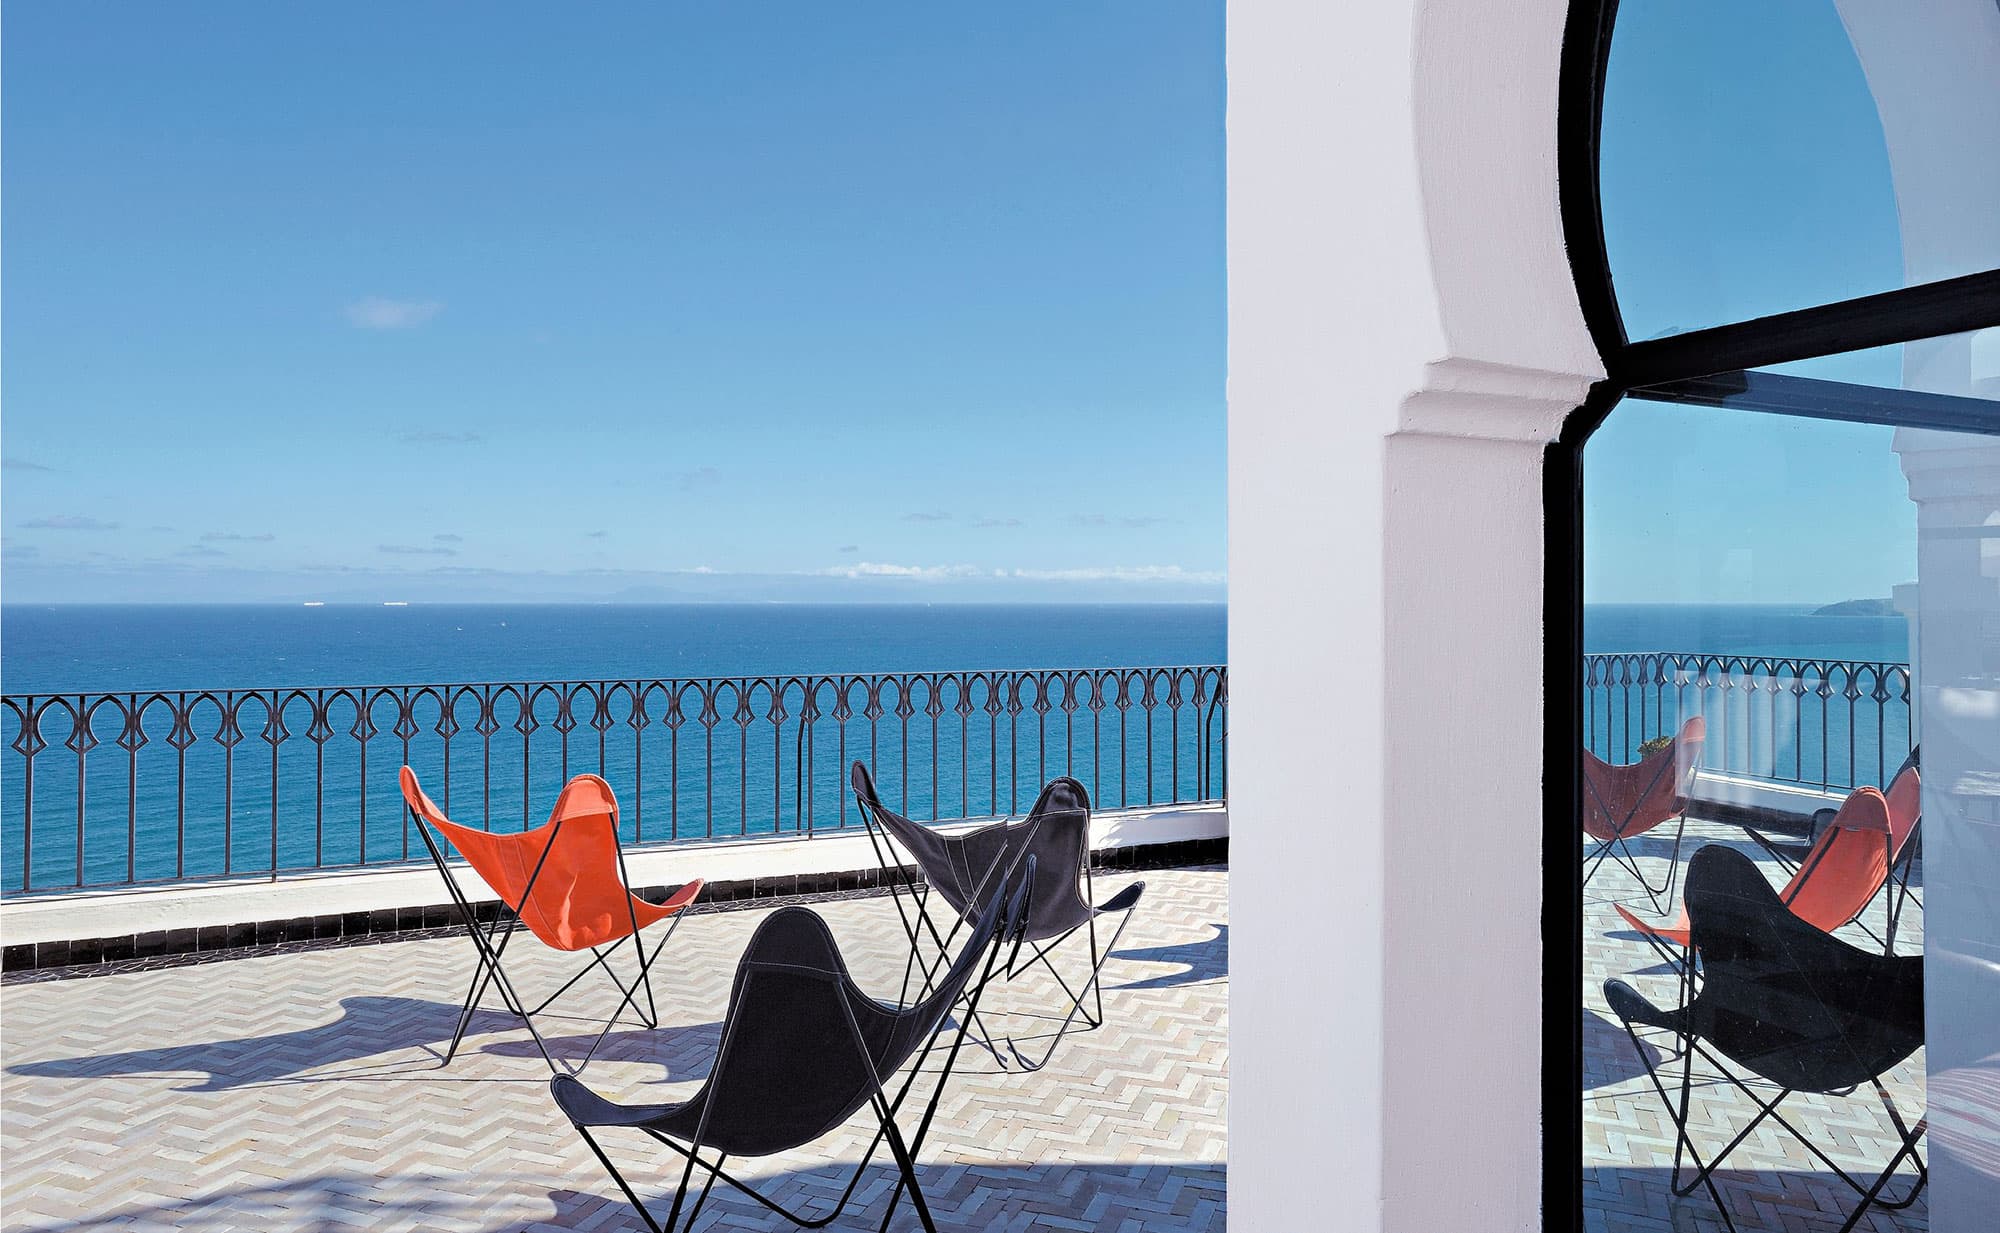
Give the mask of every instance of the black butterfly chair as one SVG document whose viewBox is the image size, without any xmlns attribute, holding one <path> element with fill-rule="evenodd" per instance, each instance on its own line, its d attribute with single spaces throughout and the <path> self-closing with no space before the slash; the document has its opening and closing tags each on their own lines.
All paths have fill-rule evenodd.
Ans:
<svg viewBox="0 0 2000 1233">
<path fill-rule="evenodd" d="M 714 1067 L 699 1091 L 679 1104 L 621 1105 L 600 1097 L 573 1077 L 559 1076 L 550 1082 L 554 1098 L 653 1233 L 670 1233 L 676 1227 L 697 1164 L 708 1176 L 682 1228 L 690 1230 L 718 1177 L 796 1225 L 818 1229 L 840 1216 L 885 1137 L 902 1176 L 881 1222 L 884 1230 L 907 1188 L 925 1231 L 936 1230 L 913 1165 L 965 1038 L 967 1020 L 961 1019 L 916 1132 L 906 1141 L 894 1119 L 944 1029 L 945 1016 L 963 995 L 974 1009 L 1009 936 L 1019 948 L 1018 923 L 1025 918 L 1029 878 L 1022 878 L 1007 903 L 1005 886 L 994 888 L 965 946 L 928 996 L 908 1007 L 887 1006 L 870 998 L 854 983 L 823 919 L 805 907 L 784 907 L 761 922 L 738 965 Z M 759 1157 L 790 1150 L 828 1134 L 867 1104 L 880 1127 L 834 1209 L 814 1219 L 786 1209 L 721 1168 L 730 1156 Z M 656 1221 L 591 1133 L 602 1126 L 636 1128 L 687 1159 L 664 1226 Z M 887 1081 L 915 1055 L 907 1076 L 891 1099 Z"/>
<path fill-rule="evenodd" d="M 1795 917 L 1746 854 L 1713 844 L 1696 852 L 1688 866 L 1683 899 L 1705 971 L 1700 991 L 1680 1009 L 1661 1011 L 1621 979 L 1604 983 L 1605 998 L 1625 1027 L 1677 1130 L 1672 1190 L 1679 1197 L 1704 1184 L 1732 1231 L 1735 1227 L 1711 1177 L 1714 1169 L 1768 1117 L 1773 1118 L 1862 1197 L 1841 1230 L 1850 1230 L 1871 1204 L 1900 1209 L 1914 1201 L 1928 1177 L 1918 1146 L 1927 1120 L 1908 1127 L 1879 1078 L 1924 1044 L 1922 956 L 1880 955 L 1856 948 Z M 1903 1143 L 1871 1185 L 1853 1178 L 1777 1110 L 1792 1091 L 1839 1094 L 1872 1083 Z M 1761 1110 L 1711 1161 L 1704 1163 L 1689 1134 L 1692 1056 L 1697 1052 Z M 1650 1054 L 1641 1046 L 1635 1025 L 1673 1031 L 1680 1039 L 1681 1078 L 1678 1105 L 1662 1084 Z M 1907 1155 L 1915 1162 L 1917 1180 L 1907 1196 L 1891 1201 L 1880 1196 Z M 1720 1059 L 1726 1058 L 1780 1089 L 1766 1102 Z M 1680 1181 L 1682 1149 L 1693 1159 L 1697 1172 L 1684 1186 Z"/>
<path fill-rule="evenodd" d="M 1022 1069 L 1033 1071 L 1045 1065 L 1080 1013 L 1090 1029 L 1100 1027 L 1104 1019 L 1100 972 L 1144 891 L 1144 881 L 1135 882 L 1104 903 L 1093 906 L 1089 846 L 1089 796 L 1081 783 L 1067 776 L 1050 780 L 1025 818 L 952 835 L 921 825 L 887 809 L 878 795 L 865 764 L 856 761 L 850 775 L 863 819 L 912 944 L 911 963 L 924 967 L 923 988 L 928 989 L 958 930 L 970 921 L 984 896 L 1031 860 L 1035 871 L 1024 935 L 1033 953 L 1026 966 L 1017 969 L 1010 959 L 1007 980 L 1039 961 L 1071 1000 L 1065 1019 L 1038 1060 L 1031 1063 L 1009 1039 L 1009 1049 Z M 1087 979 L 1075 990 L 1050 960 L 1050 952 L 1079 931 L 1088 938 L 1091 964 Z M 941 896 L 956 916 L 949 933 L 941 934 L 925 908 L 932 891 Z M 1107 913 L 1123 914 L 1107 943 L 1100 949 L 1095 921 Z M 906 850 L 923 876 L 921 883 L 907 877 L 895 848 Z M 927 963 L 920 958 L 922 933 L 928 933 L 939 954 Z M 913 908 L 906 909 L 898 881 L 907 881 Z M 993 1037 L 981 1024 L 990 1048 Z M 1087 996 L 1095 1011 L 1083 1008 Z"/>
</svg>

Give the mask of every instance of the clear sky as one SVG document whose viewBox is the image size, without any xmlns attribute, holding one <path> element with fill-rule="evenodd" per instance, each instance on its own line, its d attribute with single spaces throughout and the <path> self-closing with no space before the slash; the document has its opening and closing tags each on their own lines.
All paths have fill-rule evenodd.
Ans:
<svg viewBox="0 0 2000 1233">
<path fill-rule="evenodd" d="M 1221 3 L 732 5 L 349 3 L 313 6 L 206 1 L 198 5 L 13 2 L 4 8 L 5 598 L 743 598 L 1220 599 L 1224 565 L 1223 43 Z"/>
<path fill-rule="evenodd" d="M 4 583 L 6 599 L 510 598 L 1221 599 L 1224 580 L 1223 20 L 1221 3 L 593 5 L 395 3 L 146 5 L 18 0 L 4 8 Z M 1604 113 L 1607 238 L 1631 335 L 1643 338 L 1887 288 L 1902 282 L 1896 215 L 1879 120 L 1836 13 L 1827 0 L 1625 0 Z M 1617 412 L 1589 448 L 1588 599 L 1816 601 L 1881 595 L 1914 574 L 1912 518 L 1885 430 L 1636 405 Z M 1892 350 L 1804 366 L 1816 375 L 1895 385 Z"/>
<path fill-rule="evenodd" d="M 1846 32 L 1829 0 L 1625 0 L 1620 7 L 1605 91 L 1602 179 L 1607 250 L 1629 336 L 1644 339 L 1886 290 L 1904 284 L 1897 210 L 1880 119 Z M 1915 579 L 1915 516 L 1887 428 L 1631 401 L 1616 409 L 1586 448 L 1586 601 L 1818 603 L 1888 597 L 1894 584 Z M 1786 371 L 1862 384 L 1901 385 L 1900 347 L 1785 366 Z"/>
</svg>

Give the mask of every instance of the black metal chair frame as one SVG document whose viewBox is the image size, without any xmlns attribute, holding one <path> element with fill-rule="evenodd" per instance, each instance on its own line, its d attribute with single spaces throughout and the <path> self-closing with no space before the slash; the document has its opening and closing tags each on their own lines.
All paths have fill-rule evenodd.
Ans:
<svg viewBox="0 0 2000 1233">
<path fill-rule="evenodd" d="M 1927 1127 L 1927 1118 L 1919 1118 L 1914 1126 L 1908 1125 L 1878 1077 L 1872 1084 L 1901 1139 L 1901 1145 L 1872 1185 L 1865 1185 L 1848 1173 L 1777 1110 L 1779 1105 L 1793 1090 L 1784 1087 L 1767 1103 L 1693 1035 L 1676 1031 L 1681 1072 L 1679 1106 L 1668 1094 L 1631 1021 L 1620 1014 L 1621 1021 L 1676 1129 L 1675 1161 L 1669 1183 L 1675 1197 L 1687 1197 L 1698 1186 L 1705 1187 L 1730 1230 L 1737 1228 L 1713 1181 L 1712 1173 L 1767 1117 L 1777 1122 L 1862 1198 L 1838 1232 L 1850 1231 L 1871 1205 L 1897 1211 L 1912 1205 L 1928 1181 L 1927 1167 L 1917 1146 Z M 1688 1130 L 1691 1092 L 1693 1088 L 1692 1057 L 1697 1053 L 1722 1077 L 1756 1104 L 1760 1111 L 1709 1161 L 1703 1162 Z M 1909 1193 L 1898 1200 L 1880 1197 L 1906 1157 L 1915 1160 L 1918 1178 Z M 1683 1153 L 1693 1161 L 1696 1172 L 1684 1185 L 1681 1180 Z"/>
<path fill-rule="evenodd" d="M 536 1046 L 554 1073 L 582 1073 L 629 1006 L 647 1029 L 658 1027 L 658 1012 L 650 982 L 650 970 L 690 908 L 675 913 L 649 955 L 644 948 L 634 910 L 627 904 L 631 940 L 638 965 L 637 976 L 628 987 L 611 967 L 609 959 L 624 939 L 591 948 L 591 961 L 530 1011 L 502 966 L 503 956 L 521 920 L 515 907 L 496 897 L 493 922 L 482 929 L 477 911 L 452 872 L 445 848 L 418 811 L 406 805 L 474 946 L 478 960 L 459 1020 L 439 1065 L 450 1064 L 489 985 L 497 989 L 509 1011 L 524 1022 Z M 598 966 L 621 992 L 621 1000 L 583 1057 L 573 1068 L 558 1062 L 533 1020 Z M 521 895 L 525 904 L 564 825 L 560 818 L 553 827 Z M 629 889 L 631 885 L 621 844 L 618 850 L 620 882 Z M 642 1012 L 635 998 L 643 989 L 646 1006 Z"/>
<path fill-rule="evenodd" d="M 1639 867 L 1637 854 L 1630 849 L 1628 840 L 1639 836 L 1625 834 L 1625 827 L 1632 823 L 1631 810 L 1619 824 L 1619 833 L 1610 839 L 1600 840 L 1596 849 L 1583 857 L 1582 885 L 1586 888 L 1607 857 L 1624 870 L 1645 890 L 1656 911 L 1664 913 L 1666 904 L 1672 903 L 1672 891 L 1680 865 L 1680 850 L 1684 836 L 1693 781 L 1699 767 L 1692 762 L 1687 769 L 1687 783 L 1681 785 L 1681 803 L 1666 880 L 1658 887 L 1651 884 Z M 1639 799 L 1642 803 L 1663 774 L 1676 772 L 1676 761 L 1665 759 Z M 1584 788 L 1608 815 L 1610 811 L 1587 776 L 1584 780 Z"/>
<path fill-rule="evenodd" d="M 1028 1072 L 1044 1068 L 1080 1014 L 1091 1031 L 1104 1024 L 1100 973 L 1131 917 L 1146 883 L 1138 880 L 1102 904 L 1096 904 L 1088 847 L 1087 804 L 1083 848 L 1080 858 L 1083 902 L 1092 908 L 1084 922 L 1052 937 L 1028 942 L 1031 957 L 1021 965 L 1011 956 L 1003 977 L 1009 983 L 1038 963 L 1053 977 L 1070 1003 L 1064 1019 L 1038 1060 L 1030 1061 L 1010 1036 L 1006 1042 L 1016 1065 Z M 873 790 L 871 776 L 866 794 L 855 780 L 857 802 L 878 864 L 888 884 L 911 948 L 905 969 L 902 996 L 907 999 L 915 972 L 923 972 L 918 995 L 929 992 L 936 974 L 948 962 L 950 945 L 967 923 L 965 915 L 957 912 L 949 930 L 941 933 L 928 908 L 932 877 L 913 850 L 908 864 L 896 858 L 894 836 L 877 811 L 888 812 Z M 1038 804 L 1021 823 L 1002 821 L 980 829 L 980 833 L 1008 826 L 1024 832 L 1019 842 L 1004 845 L 974 883 L 973 901 L 990 886 L 1013 878 L 1045 817 Z M 1051 953 L 1079 931 L 1089 940 L 1090 970 L 1079 991 L 1071 986 L 1052 961 Z M 1098 916 L 1122 913 L 1107 942 L 1100 948 L 1095 922 Z M 996 1035 L 978 1020 L 985 1047 L 1004 1068 L 1006 1061 L 993 1044 Z M 938 952 L 927 960 L 922 953 L 925 932 Z M 856 762 L 853 773 L 866 776 L 866 765 Z M 1071 779 L 1078 793 L 1089 800 L 1080 783 Z M 1085 997 L 1090 997 L 1093 1009 L 1084 1009 Z M 945 837 L 962 842 L 968 835 Z M 975 1010 L 967 1014 L 977 1022 Z"/>
<path fill-rule="evenodd" d="M 1900 854 L 1888 849 L 1889 875 L 1885 885 L 1885 933 L 1879 936 L 1860 916 L 1853 922 L 1888 953 L 1893 953 L 1894 942 L 1903 912 L 1912 901 L 1921 911 L 1922 899 L 1910 886 L 1913 861 L 1919 846 L 1923 820 L 1918 816 Z M 1793 857 L 1783 846 L 1752 825 L 1744 824 L 1743 829 L 1790 877 L 1798 871 L 1802 861 Z M 1821 831 L 1838 813 L 1838 808 L 1821 808 L 1812 815 L 1811 838 L 1816 840 Z M 1913 748 L 1888 781 L 1891 786 L 1907 770 L 1920 767 L 1920 748 Z"/>
<path fill-rule="evenodd" d="M 1766 1101 L 1727 1062 L 1705 1044 L 1695 1028 L 1693 978 L 1684 972 L 1678 1009 L 1662 1013 L 1622 980 L 1606 981 L 1606 1000 L 1622 1024 L 1677 1133 L 1670 1189 L 1681 1198 L 1704 1186 L 1730 1230 L 1737 1228 L 1714 1182 L 1713 1173 L 1767 1118 L 1777 1122 L 1862 1199 L 1839 1230 L 1847 1233 L 1872 1205 L 1898 1211 L 1914 1202 L 1928 1180 L 1927 1168 L 1918 1145 L 1927 1128 L 1927 1117 L 1908 1124 L 1881 1080 L 1882 1069 L 1868 1078 L 1900 1138 L 1900 1145 L 1874 1182 L 1865 1184 L 1832 1160 L 1830 1156 L 1779 1111 L 1779 1105 L 1796 1089 L 1760 1075 L 1778 1091 Z M 1691 1096 L 1695 1083 L 1693 1060 L 1698 1053 L 1719 1076 L 1755 1103 L 1759 1111 L 1710 1160 L 1704 1161 L 1689 1132 Z M 1678 1103 L 1669 1093 L 1634 1024 L 1673 1033 L 1681 1068 Z M 1787 914 L 1777 927 L 1796 930 L 1824 942 L 1824 946 L 1867 955 L 1791 916 L 1753 867 L 1748 874 L 1769 892 L 1769 906 L 1758 911 Z M 1907 1157 L 1916 1164 L 1916 1180 L 1907 1194 L 1897 1199 L 1882 1196 Z M 1739 1030 L 1763 1016 L 1746 1017 L 1741 1006 L 1726 1009 Z M 1852 1094 L 1855 1086 L 1811 1089 L 1837 1095 Z M 1732 849 L 1716 848 L 1717 852 L 1749 865 L 1748 859 Z M 1693 1161 L 1695 1173 L 1682 1182 L 1683 1156 Z M 1916 962 L 1908 957 L 1881 956 L 1874 962 Z M 1806 989 L 1818 989 L 1818 980 L 1808 980 Z"/>
<path fill-rule="evenodd" d="M 684 1146 L 664 1132 L 641 1126 L 642 1133 L 686 1159 L 665 1223 L 657 1221 L 587 1126 L 572 1123 L 651 1233 L 691 1230 L 718 1179 L 801 1228 L 820 1229 L 838 1218 L 847 1207 L 880 1146 L 886 1139 L 900 1176 L 878 1228 L 885 1232 L 906 1190 L 926 1233 L 936 1233 L 936 1227 L 916 1173 L 915 1159 L 932 1124 L 946 1084 L 957 1063 L 969 1027 L 1001 951 L 1011 936 L 1015 952 L 1022 944 L 1016 927 L 1025 920 L 1030 877 L 1022 879 L 1008 904 L 1001 906 L 1006 887 L 996 889 L 989 910 L 1003 913 L 980 972 L 955 1002 L 965 1008 L 914 1134 L 906 1139 L 895 1120 L 948 1024 L 942 1017 L 908 1065 L 908 1073 L 891 1098 L 887 1079 L 876 1066 L 838 975 L 784 967 L 786 974 L 828 980 L 839 994 L 849 1040 L 874 1081 L 867 1105 L 878 1123 L 874 1137 L 831 1210 L 813 1218 L 783 1206 L 722 1167 L 729 1157 L 718 1150 L 713 1161 L 701 1158 L 702 1142 L 716 1103 L 712 1095 L 704 1106 L 692 1144 Z M 736 1043 L 739 1024 L 733 1014 L 712 1066 L 711 1079 L 724 1071 Z M 698 1165 L 707 1175 L 684 1222 L 680 1217 Z M 771 966 L 748 961 L 740 968 L 745 984 Z"/>
</svg>

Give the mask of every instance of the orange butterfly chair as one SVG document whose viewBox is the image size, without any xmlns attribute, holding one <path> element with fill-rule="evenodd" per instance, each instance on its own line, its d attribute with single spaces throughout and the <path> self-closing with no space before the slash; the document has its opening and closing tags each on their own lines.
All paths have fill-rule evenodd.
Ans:
<svg viewBox="0 0 2000 1233">
<path fill-rule="evenodd" d="M 552 1070 L 563 1073 L 532 1020 L 599 965 L 624 996 L 574 1073 L 581 1071 L 629 1005 L 638 1012 L 637 996 L 643 988 L 647 1005 L 640 1015 L 648 1028 L 658 1026 L 649 970 L 704 883 L 694 879 L 661 904 L 652 904 L 631 893 L 617 833 L 617 802 L 610 786 L 598 775 L 578 774 L 565 785 L 546 824 L 520 833 L 497 834 L 452 823 L 421 789 L 412 768 L 404 766 L 399 774 L 403 795 L 478 951 L 479 960 L 461 1017 L 443 1061 L 449 1064 L 489 983 L 498 988 L 510 1011 L 523 1020 Z M 591 952 L 593 961 L 530 1012 L 500 964 L 518 923 L 552 949 Z M 506 910 L 483 929 L 468 898 L 450 871 L 445 848 L 432 836 L 435 829 L 497 895 Z M 630 937 L 639 963 L 637 977 L 628 988 L 607 962 L 616 944 Z M 648 956 L 639 938 L 640 930 L 670 916 L 674 921 Z"/>
<path fill-rule="evenodd" d="M 1871 785 L 1855 789 L 1817 836 L 1778 898 L 1794 915 L 1828 934 L 1858 918 L 1888 882 L 1892 871 L 1907 861 L 1920 816 L 1921 785 L 1919 769 L 1906 763 L 1886 794 Z M 1648 924 L 1619 904 L 1613 905 L 1624 920 L 1678 968 L 1691 945 L 1689 919 L 1684 905 L 1672 923 Z M 1886 954 L 1892 952 L 1897 905 L 1892 895 L 1888 920 L 1888 937 L 1882 940 Z"/>
<path fill-rule="evenodd" d="M 1600 842 L 1584 859 L 1583 884 L 1587 886 L 1608 856 L 1628 872 L 1645 890 L 1659 912 L 1670 899 L 1679 864 L 1679 851 L 1685 829 L 1687 798 L 1705 739 L 1705 721 L 1700 715 L 1689 718 L 1668 744 L 1633 764 L 1618 765 L 1603 761 L 1586 748 L 1582 751 L 1584 791 L 1582 827 L 1586 835 Z M 1679 820 L 1666 879 L 1655 887 L 1644 876 L 1627 842 L 1675 817 Z"/>
</svg>

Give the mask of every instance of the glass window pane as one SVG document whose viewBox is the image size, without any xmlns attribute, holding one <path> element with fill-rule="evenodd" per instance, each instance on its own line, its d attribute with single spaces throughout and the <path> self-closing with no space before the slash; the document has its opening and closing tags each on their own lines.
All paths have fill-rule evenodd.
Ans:
<svg viewBox="0 0 2000 1233">
<path fill-rule="evenodd" d="M 1586 1228 L 1721 1228 L 1724 1211 L 1739 1230 L 1839 1227 L 1886 1171 L 1881 1203 L 1863 1213 L 1861 1228 L 1981 1230 L 2000 1207 L 2000 962 L 2000 652 L 2000 401 L 1991 401 L 1993 434 L 1850 421 L 1857 408 L 1976 410 L 1996 393 L 1977 334 L 1848 358 L 1848 372 L 1880 378 L 1875 387 L 1786 376 L 1748 389 L 1788 405 L 1788 415 L 1633 397 L 1618 406 L 1585 448 L 1583 774 L 1578 832 L 1583 892 L 1582 1075 Z M 1790 1126 L 1759 1117 L 1773 1099 Z"/>
<path fill-rule="evenodd" d="M 1647 339 L 2000 267 L 2000 141 L 1975 138 L 2000 130 L 2000 7 L 1978 0 L 1926 5 L 1919 21 L 1903 6 L 1816 0 L 1751 5 L 1712 0 L 1626 0 L 1619 7 L 1605 82 L 1601 160 L 1604 229 L 1610 266 L 1629 338 Z"/>
</svg>

